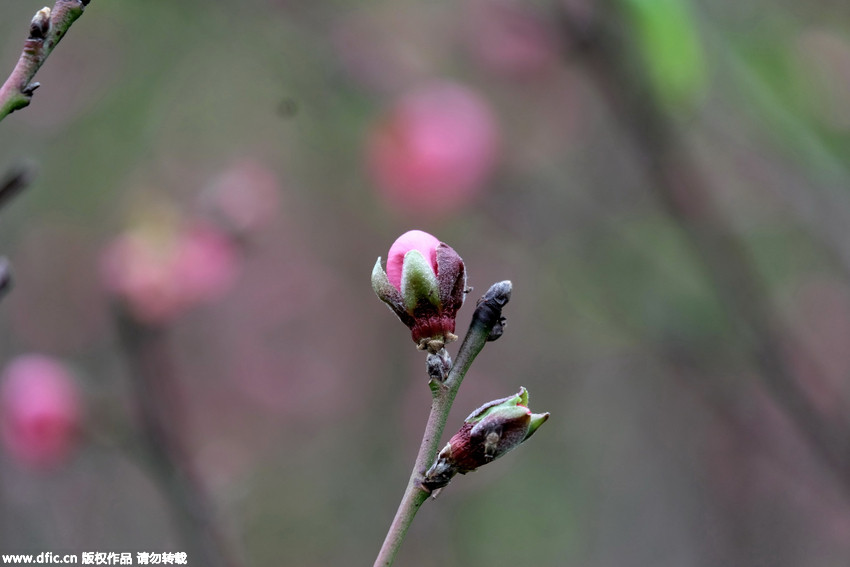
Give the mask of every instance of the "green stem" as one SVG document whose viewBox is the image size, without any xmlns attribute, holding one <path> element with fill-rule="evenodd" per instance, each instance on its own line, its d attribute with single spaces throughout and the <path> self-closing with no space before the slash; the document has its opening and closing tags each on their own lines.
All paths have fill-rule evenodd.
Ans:
<svg viewBox="0 0 850 567">
<path fill-rule="evenodd" d="M 89 0 L 57 0 L 52 9 L 46 8 L 39 10 L 31 21 L 29 35 L 16 66 L 0 89 L 0 121 L 9 114 L 29 105 L 34 91 L 40 85 L 32 82 L 35 75 L 55 47 L 66 33 L 75 20 L 81 16 Z"/>
<path fill-rule="evenodd" d="M 511 282 L 505 281 L 493 285 L 479 302 L 473 315 L 472 323 L 460 347 L 454 363 L 445 383 L 431 381 L 432 403 L 422 440 L 407 486 L 399 506 L 374 565 L 376 567 L 387 567 L 391 565 L 419 508 L 432 493 L 422 486 L 423 474 L 435 460 L 449 413 L 462 381 L 476 356 L 483 348 L 494 327 L 500 322 L 502 308 L 510 298 Z"/>
</svg>

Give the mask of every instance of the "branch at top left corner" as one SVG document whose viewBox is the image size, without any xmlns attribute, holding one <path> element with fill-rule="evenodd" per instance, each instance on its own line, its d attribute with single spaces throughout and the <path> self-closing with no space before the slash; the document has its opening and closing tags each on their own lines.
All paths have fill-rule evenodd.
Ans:
<svg viewBox="0 0 850 567">
<path fill-rule="evenodd" d="M 90 0 L 57 0 L 52 8 L 45 7 L 38 11 L 31 20 L 28 36 L 17 64 L 0 89 L 0 121 L 9 114 L 30 104 L 34 92 L 40 85 L 32 79 L 55 47 L 67 32 L 70 27 L 82 14 Z"/>
</svg>

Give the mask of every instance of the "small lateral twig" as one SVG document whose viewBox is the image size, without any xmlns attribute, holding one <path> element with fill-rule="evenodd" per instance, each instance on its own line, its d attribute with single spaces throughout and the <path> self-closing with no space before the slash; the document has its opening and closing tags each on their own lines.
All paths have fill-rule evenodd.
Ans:
<svg viewBox="0 0 850 567">
<path fill-rule="evenodd" d="M 33 82 L 36 73 L 73 23 L 80 17 L 91 0 L 57 0 L 53 8 L 45 7 L 38 11 L 31 21 L 28 38 L 25 42 L 21 55 L 14 69 L 0 89 L 0 120 L 13 112 L 29 105 L 35 90 L 41 85 L 37 82 Z"/>
</svg>

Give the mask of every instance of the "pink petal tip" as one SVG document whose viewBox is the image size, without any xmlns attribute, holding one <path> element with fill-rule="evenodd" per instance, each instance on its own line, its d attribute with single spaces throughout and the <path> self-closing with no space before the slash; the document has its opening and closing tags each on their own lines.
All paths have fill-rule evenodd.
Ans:
<svg viewBox="0 0 850 567">
<path fill-rule="evenodd" d="M 417 250 L 422 253 L 424 257 L 428 259 L 436 275 L 437 271 L 436 249 L 440 242 L 437 238 L 430 234 L 420 230 L 411 230 L 401 235 L 392 245 L 388 253 L 386 271 L 389 280 L 392 285 L 400 290 L 404 257 L 406 253 L 412 250 Z"/>
</svg>

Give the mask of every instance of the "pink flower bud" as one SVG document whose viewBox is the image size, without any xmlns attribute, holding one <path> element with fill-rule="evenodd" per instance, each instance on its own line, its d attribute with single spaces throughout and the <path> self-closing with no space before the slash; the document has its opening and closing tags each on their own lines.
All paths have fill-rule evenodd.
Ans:
<svg viewBox="0 0 850 567">
<path fill-rule="evenodd" d="M 386 272 L 381 266 L 381 258 L 376 262 L 372 274 L 372 283 L 374 291 L 411 330 L 412 338 L 420 348 L 436 353 L 447 343 L 458 338 L 454 335 L 456 315 L 463 303 L 466 291 L 466 278 L 465 267 L 461 258 L 452 248 L 425 232 L 414 230 L 403 234 L 393 243 L 388 254 Z"/>
<path fill-rule="evenodd" d="M 439 215 L 454 211 L 476 199 L 497 161 L 499 135 L 495 118 L 486 101 L 470 89 L 453 83 L 436 83 L 411 93 L 399 101 L 373 128 L 367 146 L 369 170 L 380 192 L 390 206 L 404 213 Z"/>
<path fill-rule="evenodd" d="M 77 384 L 72 376 L 63 365 L 51 358 L 40 355 L 19 356 L 11 362 L 4 371 L 0 388 L 0 407 L 2 411 L 0 422 L 0 431 L 5 448 L 16 459 L 25 465 L 42 468 L 53 466 L 67 458 L 76 443 L 82 413 Z"/>
</svg>

